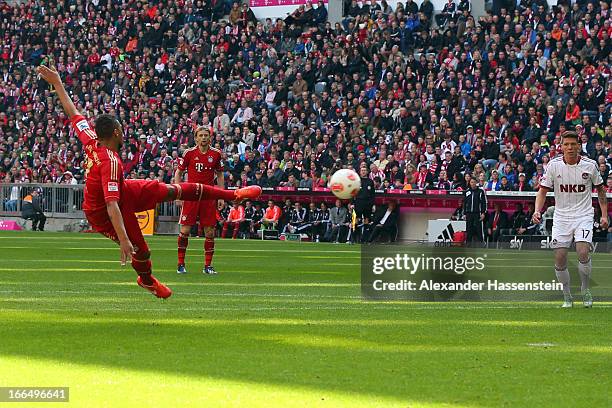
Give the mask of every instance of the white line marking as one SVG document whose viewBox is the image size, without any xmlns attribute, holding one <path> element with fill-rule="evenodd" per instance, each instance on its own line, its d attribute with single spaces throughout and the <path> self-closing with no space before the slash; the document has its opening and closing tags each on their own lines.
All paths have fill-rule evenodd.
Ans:
<svg viewBox="0 0 612 408">
<path fill-rule="evenodd" d="M 280 273 L 287 274 L 310 275 L 323 275 L 327 276 L 332 275 L 347 275 L 343 272 L 317 271 L 313 271 L 285 270 L 281 272 L 277 270 L 268 269 L 264 270 L 255 270 L 251 269 L 247 270 L 231 270 L 223 269 L 223 274 L 269 274 L 271 273 L 275 274 Z M 131 270 L 129 265 L 123 268 L 120 266 L 118 261 L 112 261 L 113 264 L 117 264 L 117 268 L 63 268 L 59 267 L 55 268 L 27 268 L 29 272 L 35 271 L 40 272 L 124 272 L 127 268 Z M 23 270 L 16 268 L 0 268 L 0 272 L 20 272 Z M 346 264 L 329 264 L 324 266 L 346 266 Z M 322 265 L 316 264 L 317 267 Z"/>
<path fill-rule="evenodd" d="M 75 309 L 74 305 L 70 305 L 65 308 L 31 308 L 27 312 L 67 312 L 65 311 L 88 312 L 96 311 L 109 312 L 115 311 L 122 312 L 134 312 L 151 311 L 166 312 L 189 311 L 238 311 L 242 312 L 249 311 L 279 311 L 304 310 L 327 311 L 352 310 L 362 310 L 364 309 L 378 311 L 401 310 L 480 310 L 503 309 L 559 309 L 559 307 L 554 305 L 516 305 L 494 306 L 489 305 L 477 306 L 472 305 L 468 306 L 461 305 L 451 306 L 426 306 L 407 304 L 404 306 L 373 306 L 373 304 L 366 303 L 362 304 L 354 304 L 355 307 L 345 306 L 309 306 L 289 307 L 285 306 L 277 307 L 215 307 L 187 308 L 181 307 L 176 309 L 168 308 L 144 308 L 140 307 L 136 310 L 129 308 L 95 308 L 90 305 L 85 309 Z M 23 308 L 0 308 L 0 311 L 7 311 L 24 312 Z M 611 308 L 612 305 L 598 305 L 597 308 Z"/>
<path fill-rule="evenodd" d="M 202 287 L 203 285 L 210 286 L 249 287 L 322 287 L 328 287 L 332 288 L 341 287 L 361 287 L 361 283 L 328 283 L 322 282 L 300 283 L 277 283 L 273 282 L 267 283 L 244 283 L 222 282 L 213 282 L 213 278 L 204 278 L 206 282 L 191 282 L 163 281 L 170 286 L 193 286 Z M 0 285 L 25 285 L 30 286 L 35 285 L 67 287 L 71 285 L 64 282 L 18 282 L 0 281 Z M 120 282 L 87 282 L 87 286 L 95 285 L 126 286 L 131 286 L 135 285 L 135 281 L 124 281 Z"/>
<path fill-rule="evenodd" d="M 552 343 L 528 343 L 525 345 L 532 347 L 544 347 L 542 348 L 553 347 L 557 345 L 553 343 Z"/>
<path fill-rule="evenodd" d="M 54 246 L 52 250 L 108 250 L 117 251 L 119 247 L 113 246 L 87 247 L 62 247 Z M 216 248 L 214 252 L 264 252 L 266 248 L 256 249 L 240 249 Z M 359 251 L 330 251 L 316 249 L 318 250 L 312 252 L 321 253 L 351 253 L 359 256 Z M 174 247 L 170 248 L 150 246 L 151 252 L 162 251 L 171 251 L 176 252 L 178 248 Z M 5 246 L 1 249 L 33 249 L 29 246 Z M 295 250 L 274 249 L 274 252 L 295 253 Z M 202 251 L 198 248 L 189 248 L 188 251 Z M 269 257 L 269 253 L 265 256 Z"/>
<path fill-rule="evenodd" d="M 342 299 L 361 299 L 361 296 L 324 295 L 290 294 L 253 293 L 209 293 L 187 292 L 175 292 L 181 296 L 223 297 L 270 297 L 293 298 L 319 298 Z M 24 293 L 29 294 L 88 294 L 127 295 L 132 295 L 136 293 L 128 289 L 125 291 L 108 291 L 86 290 L 8 290 L 0 290 L 0 293 L 5 294 L 20 294 Z"/>
</svg>

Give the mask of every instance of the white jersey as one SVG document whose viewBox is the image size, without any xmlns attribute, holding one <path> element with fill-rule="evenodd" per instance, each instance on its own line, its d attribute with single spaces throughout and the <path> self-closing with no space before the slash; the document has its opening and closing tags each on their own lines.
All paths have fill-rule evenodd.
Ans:
<svg viewBox="0 0 612 408">
<path fill-rule="evenodd" d="M 565 162 L 562 155 L 550 161 L 545 174 L 540 183 L 544 187 L 552 188 L 554 190 L 555 202 L 555 208 L 553 220 L 564 219 L 574 219 L 588 217 L 594 218 L 594 211 L 592 201 L 592 191 L 594 187 L 604 183 L 598 169 L 596 162 L 586 157 L 580 156 L 576 164 L 570 165 Z"/>
</svg>

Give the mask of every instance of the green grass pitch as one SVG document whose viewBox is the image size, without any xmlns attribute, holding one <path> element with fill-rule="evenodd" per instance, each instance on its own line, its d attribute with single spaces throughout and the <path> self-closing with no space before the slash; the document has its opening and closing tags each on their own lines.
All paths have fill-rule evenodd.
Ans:
<svg viewBox="0 0 612 408">
<path fill-rule="evenodd" d="M 137 286 L 132 268 L 119 266 L 117 246 L 99 235 L 19 232 L 0 235 L 0 386 L 70 386 L 70 404 L 37 404 L 41 406 L 108 407 L 548 407 L 602 407 L 611 405 L 612 351 L 612 305 L 599 303 L 592 309 L 560 310 L 557 303 L 371 303 L 360 300 L 359 248 L 355 246 L 303 243 L 217 240 L 215 257 L 216 277 L 201 275 L 202 239 L 190 239 L 186 276 L 176 275 L 176 237 L 150 237 L 154 273 L 175 291 L 169 301 L 158 300 Z M 610 273 L 597 259 L 595 273 Z M 516 266 L 529 267 L 525 260 L 517 257 Z"/>
</svg>

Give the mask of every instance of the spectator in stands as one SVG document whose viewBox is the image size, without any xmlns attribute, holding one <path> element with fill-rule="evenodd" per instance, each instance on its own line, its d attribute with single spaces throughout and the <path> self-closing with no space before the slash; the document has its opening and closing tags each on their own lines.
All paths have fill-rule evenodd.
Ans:
<svg viewBox="0 0 612 408">
<path fill-rule="evenodd" d="M 374 242 L 382 235 L 386 235 L 390 242 L 394 242 L 396 240 L 398 231 L 399 209 L 395 202 L 391 202 L 385 207 L 383 205 L 375 216 L 371 233 L 369 237 L 369 242 Z"/>
<path fill-rule="evenodd" d="M 310 177 L 308 172 L 304 171 L 303 170 L 301 177 L 299 181 L 298 186 L 300 188 L 312 189 L 312 184 L 313 180 Z"/>
<path fill-rule="evenodd" d="M 156 14 L 138 13 L 139 3 L 129 0 L 121 3 L 89 2 L 86 8 L 59 1 L 54 7 L 20 7 L 21 2 L 1 5 L 0 34 L 6 44 L 0 61 L 0 180 L 9 174 L 12 181 L 54 182 L 68 170 L 80 184 L 86 165 L 64 116 L 50 107 L 51 90 L 36 78 L 34 67 L 52 58 L 80 110 L 92 117 L 104 112 L 114 114 L 126 122 L 124 150 L 120 152 L 126 177 L 167 179 L 190 140 L 191 123 L 209 125 L 215 134 L 214 143 L 226 156 L 225 179 L 228 186 L 255 182 L 277 187 L 284 178 L 285 151 L 296 164 L 298 185 L 305 169 L 315 185 L 313 171 L 325 182 L 336 168 L 369 166 L 377 160 L 389 161 L 377 177 L 396 185 L 388 171 L 396 161 L 406 189 L 438 187 L 444 169 L 453 189 L 464 188 L 465 173 L 472 173 L 480 160 L 486 164 L 484 186 L 492 179 L 492 160 L 501 161 L 495 150 L 507 155 L 513 174 L 494 166 L 514 186 L 520 173 L 525 173 L 528 186 L 544 156 L 532 149 L 534 141 L 551 158 L 560 153 L 558 135 L 568 124 L 582 135 L 584 153 L 598 161 L 600 140 L 605 162 L 610 165 L 611 118 L 609 12 L 608 2 L 533 6 L 526 3 L 499 6 L 495 1 L 491 12 L 474 21 L 469 0 L 448 1 L 434 25 L 432 2 L 423 1 L 415 18 L 415 4 L 391 6 L 385 2 L 348 3 L 344 22 L 334 26 L 324 23 L 325 7 L 307 5 L 284 21 L 256 21 L 248 5 L 222 0 L 198 8 L 189 3 L 156 2 Z M 88 37 L 87 48 L 63 39 Z M 449 141 L 456 144 L 450 164 L 445 162 Z M 418 171 L 422 164 L 427 167 L 420 180 Z M 298 167 L 297 152 L 302 153 L 303 164 Z M 228 11 L 230 20 L 218 20 Z"/>
<path fill-rule="evenodd" d="M 461 220 L 465 220 L 465 216 L 463 208 L 463 201 L 459 201 L 459 205 L 458 207 L 453 213 L 450 218 L 450 220 L 454 220 L 457 221 Z"/>
<path fill-rule="evenodd" d="M 349 213 L 346 207 L 343 206 L 341 200 L 337 199 L 334 207 L 330 209 L 330 214 L 329 218 L 330 226 L 328 241 L 336 243 L 341 242 L 343 237 L 347 236 L 350 228 Z"/>
<path fill-rule="evenodd" d="M 518 180 L 515 186 L 515 191 L 523 191 L 521 192 L 529 191 L 533 191 L 532 187 L 530 186 L 525 173 L 520 173 L 518 177 Z"/>
<path fill-rule="evenodd" d="M 44 231 L 44 229 L 47 217 L 45 215 L 43 210 L 43 206 L 42 197 L 40 196 L 40 192 L 38 188 L 31 189 L 31 193 L 23 198 L 22 207 L 22 218 L 32 220 L 32 231 Z"/>
<path fill-rule="evenodd" d="M 522 203 L 517 203 L 516 210 L 511 217 L 509 225 L 509 228 L 501 230 L 501 235 L 526 235 L 527 231 L 527 227 L 530 221 L 526 219 L 526 215 L 524 211 Z"/>
<path fill-rule="evenodd" d="M 513 191 L 514 189 L 513 185 L 509 182 L 508 177 L 505 175 L 501 177 L 501 181 L 499 189 L 499 191 Z"/>
<path fill-rule="evenodd" d="M 16 185 L 14 185 L 10 188 L 10 192 L 8 198 L 4 203 L 4 211 L 17 211 L 17 207 L 20 196 L 20 188 Z M 4 183 L 8 184 L 13 181 L 10 175 L 8 173 L 4 179 Z"/>
<path fill-rule="evenodd" d="M 428 170 L 427 164 L 424 163 L 419 165 L 419 171 L 414 178 L 415 178 L 414 182 L 417 188 L 418 189 L 425 190 L 431 188 L 433 183 L 434 177 L 432 172 Z"/>
<path fill-rule="evenodd" d="M 328 13 L 323 0 L 318 0 L 317 7 L 313 13 L 312 17 L 311 26 L 315 26 L 322 27 L 327 21 Z"/>
<path fill-rule="evenodd" d="M 501 205 L 496 202 L 494 211 L 488 216 L 487 230 L 487 234 L 489 241 L 496 242 L 498 241 L 502 230 L 508 228 L 508 223 L 509 223 L 507 214 L 501 209 Z"/>
<path fill-rule="evenodd" d="M 482 162 L 483 165 L 486 170 L 495 166 L 500 153 L 500 148 L 499 144 L 495 140 L 494 134 L 489 134 L 487 137 L 487 141 L 482 150 L 483 159 Z"/>
<path fill-rule="evenodd" d="M 437 15 L 435 17 L 436 22 L 439 27 L 444 27 L 448 22 L 453 20 L 455 15 L 456 9 L 456 5 L 453 0 L 448 0 L 444 6 L 441 12 Z"/>
<path fill-rule="evenodd" d="M 501 190 L 502 184 L 500 179 L 499 178 L 499 174 L 497 170 L 493 169 L 491 173 L 491 179 L 486 183 L 485 190 L 488 191 L 497 191 Z"/>
</svg>

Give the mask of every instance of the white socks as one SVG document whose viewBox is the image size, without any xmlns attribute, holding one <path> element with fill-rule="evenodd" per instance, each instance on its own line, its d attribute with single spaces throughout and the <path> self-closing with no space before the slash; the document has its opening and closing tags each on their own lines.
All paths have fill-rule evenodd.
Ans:
<svg viewBox="0 0 612 408">
<path fill-rule="evenodd" d="M 578 262 L 578 270 L 581 280 L 581 289 L 583 292 L 587 289 L 589 288 L 589 284 L 592 268 L 592 264 L 591 259 L 590 257 L 586 263 Z"/>
<path fill-rule="evenodd" d="M 558 282 L 562 283 L 563 285 L 563 292 L 565 296 L 571 296 L 570 289 L 570 277 L 569 272 L 566 265 L 563 269 L 558 269 L 555 265 L 555 273 L 557 277 Z"/>
</svg>

